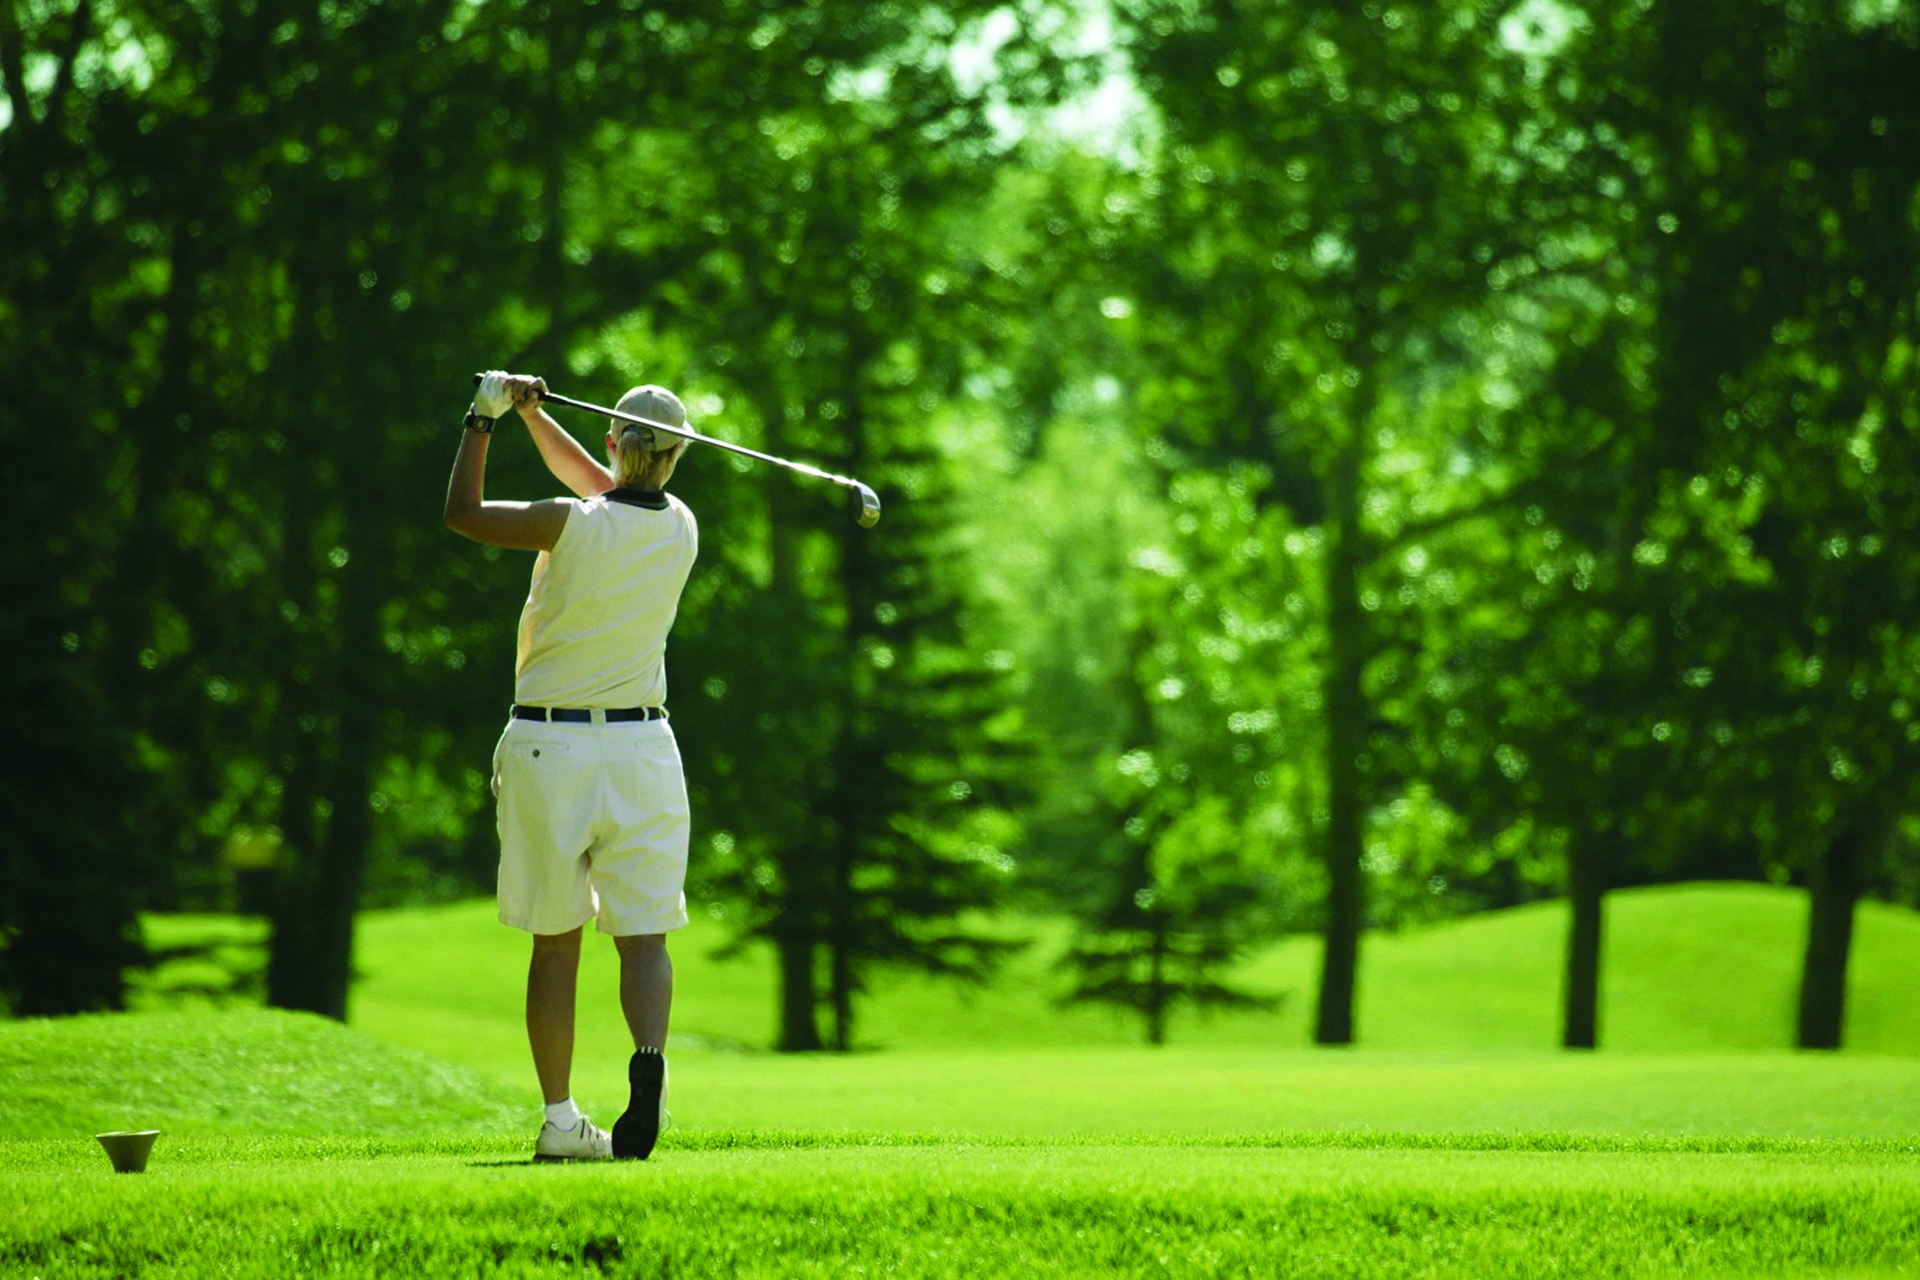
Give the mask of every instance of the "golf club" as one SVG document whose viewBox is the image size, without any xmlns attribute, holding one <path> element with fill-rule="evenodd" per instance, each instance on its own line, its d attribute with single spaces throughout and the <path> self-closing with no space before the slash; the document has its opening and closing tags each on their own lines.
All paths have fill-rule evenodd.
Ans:
<svg viewBox="0 0 1920 1280">
<path fill-rule="evenodd" d="M 818 468 L 710 437 L 685 427 L 678 427 L 557 394 L 549 390 L 538 393 L 543 401 L 603 415 L 613 419 L 644 426 L 692 441 L 772 464 L 797 473 L 828 481 L 853 491 L 858 503 L 856 521 L 862 528 L 870 528 L 877 524 L 881 511 L 880 499 L 872 488 L 858 480 L 829 473 Z M 479 385 L 484 375 L 474 374 L 474 383 Z"/>
</svg>

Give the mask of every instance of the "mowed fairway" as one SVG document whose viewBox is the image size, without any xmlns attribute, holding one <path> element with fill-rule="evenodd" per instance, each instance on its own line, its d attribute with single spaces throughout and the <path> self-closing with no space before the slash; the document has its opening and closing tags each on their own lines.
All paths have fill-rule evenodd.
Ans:
<svg viewBox="0 0 1920 1280">
<path fill-rule="evenodd" d="M 1105 1274 L 1398 1276 L 1469 1275 L 1896 1274 L 1915 1265 L 1920 1176 L 1911 1154 L 1839 1148 L 1757 1154 L 1118 1145 L 1092 1141 L 1039 1145 L 951 1142 L 920 1146 L 683 1147 L 648 1165 L 550 1168 L 522 1164 L 518 1145 L 484 1141 L 360 1150 L 284 1140 L 195 1152 L 186 1147 L 139 1179 L 106 1174 L 96 1155 L 56 1153 L 45 1144 L 8 1144 L 2 1176 L 13 1204 L 4 1261 L 14 1273 L 107 1276 L 492 1274 L 1007 1275 Z"/>
<path fill-rule="evenodd" d="M 526 1163 L 537 1110 L 517 1017 L 524 946 L 474 906 L 368 918 L 352 1028 L 250 1010 L 0 1025 L 0 1270 L 17 1275 L 1308 1275 L 1895 1275 L 1920 1273 L 1920 1054 L 1890 1051 L 1805 1056 L 1753 1044 L 1791 1014 L 1758 998 L 1774 977 L 1753 959 L 1786 920 L 1787 894 L 1749 887 L 1626 895 L 1611 916 L 1612 986 L 1637 993 L 1626 1049 L 1571 1056 L 1524 1044 L 1541 985 L 1527 948 L 1545 945 L 1545 1041 L 1550 1044 L 1554 931 L 1534 908 L 1368 943 L 1391 1022 L 1361 1013 L 1382 1048 L 1302 1049 L 1299 1014 L 1177 1025 L 1174 1046 L 1149 1051 L 1106 1013 L 1052 1011 L 1044 940 L 997 989 L 963 1001 L 940 987 L 896 982 L 872 1001 L 863 1037 L 888 1049 L 794 1058 L 762 1052 L 772 995 L 758 966 L 711 964 L 712 930 L 682 939 L 672 1104 L 676 1126 L 646 1165 L 543 1167 Z M 1896 1048 L 1914 1033 L 1880 983 L 1910 985 L 1920 928 L 1910 913 L 1875 913 L 1861 928 L 1867 1035 Z M 604 944 L 588 948 L 576 1093 L 605 1122 L 619 1110 L 621 1049 Z M 85 1134 L 142 1123 L 166 1129 L 148 1174 L 116 1177 Z M 1684 932 L 1664 952 L 1640 932 L 1677 918 L 1733 933 L 1724 954 Z M 1724 1046 L 1684 1024 L 1716 983 Z M 1253 960 L 1251 972 L 1282 988 L 1295 961 L 1283 952 Z M 1677 963 L 1687 975 L 1664 985 L 1640 967 Z M 1669 1019 L 1667 1052 L 1637 1041 Z M 1485 1005 L 1480 1024 L 1460 1026 L 1462 1007 Z"/>
</svg>

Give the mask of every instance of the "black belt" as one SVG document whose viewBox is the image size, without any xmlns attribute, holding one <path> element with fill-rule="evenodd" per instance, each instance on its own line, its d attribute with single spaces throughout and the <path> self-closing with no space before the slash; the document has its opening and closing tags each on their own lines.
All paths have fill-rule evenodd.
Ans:
<svg viewBox="0 0 1920 1280">
<path fill-rule="evenodd" d="M 551 708 L 516 704 L 512 708 L 512 718 L 548 722 L 592 723 L 594 711 L 584 708 Z M 666 708 L 657 706 L 620 709 L 609 709 L 602 712 L 604 721 L 610 723 L 651 721 L 668 719 Z"/>
</svg>

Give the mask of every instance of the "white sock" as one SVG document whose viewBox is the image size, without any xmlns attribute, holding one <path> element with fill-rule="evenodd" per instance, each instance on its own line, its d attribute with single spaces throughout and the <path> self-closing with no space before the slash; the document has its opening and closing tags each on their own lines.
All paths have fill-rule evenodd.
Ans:
<svg viewBox="0 0 1920 1280">
<path fill-rule="evenodd" d="M 573 1098 L 569 1097 L 559 1102 L 546 1104 L 544 1108 L 545 1118 L 547 1122 L 562 1130 L 570 1130 L 578 1126 L 583 1117 Z"/>
</svg>

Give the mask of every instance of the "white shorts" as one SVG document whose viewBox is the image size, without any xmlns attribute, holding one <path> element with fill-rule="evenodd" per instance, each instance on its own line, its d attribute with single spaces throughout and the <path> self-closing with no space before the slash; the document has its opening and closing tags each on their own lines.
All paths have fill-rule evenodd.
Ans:
<svg viewBox="0 0 1920 1280">
<path fill-rule="evenodd" d="M 501 851 L 497 896 L 501 923 L 538 934 L 565 934 L 595 918 L 600 932 L 620 936 L 665 933 L 688 924 L 684 888 L 689 842 L 689 808 L 678 746 L 666 720 L 608 724 L 542 722 L 510 719 L 494 755 L 494 784 Z"/>
</svg>

